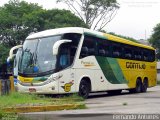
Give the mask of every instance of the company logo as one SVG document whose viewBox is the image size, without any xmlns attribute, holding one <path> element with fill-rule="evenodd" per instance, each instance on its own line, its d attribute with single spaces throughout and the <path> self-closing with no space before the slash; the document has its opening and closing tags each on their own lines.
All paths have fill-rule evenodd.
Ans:
<svg viewBox="0 0 160 120">
<path fill-rule="evenodd" d="M 143 64 L 132 62 L 126 62 L 126 68 L 133 69 L 146 69 L 146 66 L 143 62 Z"/>
<path fill-rule="evenodd" d="M 81 61 L 81 65 L 82 64 L 86 67 L 91 67 L 96 65 L 92 62 L 87 62 Z"/>
<path fill-rule="evenodd" d="M 71 85 L 72 87 L 73 83 L 67 83 L 63 86 L 60 86 L 65 90 L 63 91 L 67 92 L 71 91 Z"/>
</svg>

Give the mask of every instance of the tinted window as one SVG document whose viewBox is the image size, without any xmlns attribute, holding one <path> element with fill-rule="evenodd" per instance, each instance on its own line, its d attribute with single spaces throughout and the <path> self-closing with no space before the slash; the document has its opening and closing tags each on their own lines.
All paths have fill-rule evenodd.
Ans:
<svg viewBox="0 0 160 120">
<path fill-rule="evenodd" d="M 65 35 L 61 38 L 63 39 L 67 39 L 72 40 L 71 44 L 70 42 L 68 46 L 70 47 L 68 48 L 70 53 L 69 52 L 70 56 L 70 64 L 72 64 L 77 50 L 81 36 L 81 34 L 71 33 L 66 33 L 68 34 L 63 34 Z"/>
<path fill-rule="evenodd" d="M 102 39 L 98 39 L 97 42 L 98 46 L 97 44 L 98 56 L 109 57 L 111 56 L 110 46 L 109 41 Z"/>
<path fill-rule="evenodd" d="M 150 50 L 148 49 L 135 46 L 125 44 L 108 40 L 107 39 L 103 39 L 91 36 L 85 36 L 83 44 L 81 51 L 80 58 L 92 55 L 95 55 L 105 57 L 110 57 L 124 59 L 135 60 L 142 61 L 153 62 L 155 59 L 155 52 L 154 50 Z"/>
<path fill-rule="evenodd" d="M 121 58 L 123 56 L 122 51 L 122 49 L 119 43 L 113 43 L 112 46 L 112 56 L 117 58 Z"/>
<path fill-rule="evenodd" d="M 85 35 L 84 38 L 84 39 L 81 51 L 80 55 L 80 59 L 81 58 L 89 56 L 95 55 L 95 44 L 96 38 L 89 36 Z"/>
</svg>

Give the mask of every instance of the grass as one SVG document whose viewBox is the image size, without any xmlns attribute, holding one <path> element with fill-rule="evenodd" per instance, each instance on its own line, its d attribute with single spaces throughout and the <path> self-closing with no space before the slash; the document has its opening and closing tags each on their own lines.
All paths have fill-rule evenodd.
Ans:
<svg viewBox="0 0 160 120">
<path fill-rule="evenodd" d="M 15 93 L 8 94 L 10 95 L 5 95 L 0 97 L 0 108 L 8 107 L 12 107 L 19 104 L 24 104 L 31 103 L 42 102 L 40 101 L 47 102 L 40 99 L 38 99 L 38 97 L 34 95 L 24 94 L 13 92 Z"/>
<path fill-rule="evenodd" d="M 21 93 L 15 92 L 13 92 L 8 95 L 0 96 L 0 119 L 5 116 L 10 117 L 11 116 L 12 116 L 16 117 L 16 113 L 11 113 L 7 114 L 3 112 L 3 109 L 7 107 L 25 106 L 29 106 L 46 105 L 55 105 L 72 104 L 76 104 L 83 103 L 84 99 L 83 98 L 78 96 L 77 94 L 73 94 L 68 96 L 62 96 L 57 98 L 53 97 L 48 97 L 44 95 L 28 94 Z M 84 105 L 82 106 L 76 109 L 82 109 L 86 108 L 84 103 Z"/>
<path fill-rule="evenodd" d="M 75 94 L 69 96 L 59 97 L 60 98 L 47 97 L 43 95 L 28 94 L 24 94 L 16 92 L 14 92 L 8 95 L 0 96 L 0 108 L 8 107 L 12 107 L 22 105 L 20 104 L 25 105 L 35 105 L 33 106 L 38 105 L 54 105 L 71 104 L 76 104 L 76 103 L 84 101 L 84 99 Z"/>
</svg>

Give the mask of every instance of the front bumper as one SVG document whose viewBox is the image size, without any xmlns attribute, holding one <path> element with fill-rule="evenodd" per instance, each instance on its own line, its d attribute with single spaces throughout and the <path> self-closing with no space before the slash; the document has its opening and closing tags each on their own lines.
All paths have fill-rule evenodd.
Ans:
<svg viewBox="0 0 160 120">
<path fill-rule="evenodd" d="M 29 93 L 44 94 L 58 94 L 59 93 L 57 84 L 55 83 L 57 82 L 51 82 L 51 83 L 39 86 L 30 86 L 32 85 L 28 86 L 30 85 L 25 86 L 19 83 L 17 83 L 17 91 L 23 93 Z"/>
</svg>

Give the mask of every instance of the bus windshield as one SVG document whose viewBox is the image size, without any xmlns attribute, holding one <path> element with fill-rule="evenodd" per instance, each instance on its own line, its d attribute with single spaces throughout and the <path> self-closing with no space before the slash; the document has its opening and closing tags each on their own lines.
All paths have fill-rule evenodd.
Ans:
<svg viewBox="0 0 160 120">
<path fill-rule="evenodd" d="M 45 72 L 50 71 L 55 69 L 56 62 L 57 60 L 56 56 L 53 55 L 53 44 L 57 41 L 61 39 L 61 35 L 56 35 L 58 36 L 54 36 L 42 38 L 37 39 L 27 40 L 24 43 L 23 48 L 22 55 L 19 67 L 19 72 L 23 74 L 39 74 Z"/>
<path fill-rule="evenodd" d="M 73 62 L 76 52 L 81 36 L 80 34 L 72 33 L 68 33 L 64 34 L 47 37 L 34 39 L 26 40 L 25 41 L 23 45 L 22 53 L 20 59 L 18 66 L 18 72 L 22 75 L 37 76 L 41 76 L 49 74 L 66 68 L 70 66 Z M 72 40 L 72 42 L 63 44 L 59 47 L 58 54 L 59 55 L 53 55 L 53 46 L 58 40 L 62 40 L 63 39 L 67 39 Z"/>
</svg>

